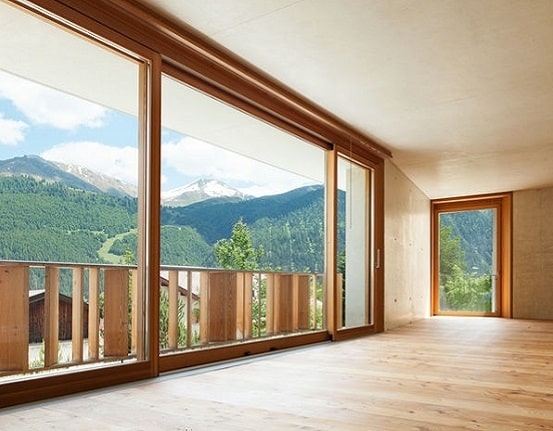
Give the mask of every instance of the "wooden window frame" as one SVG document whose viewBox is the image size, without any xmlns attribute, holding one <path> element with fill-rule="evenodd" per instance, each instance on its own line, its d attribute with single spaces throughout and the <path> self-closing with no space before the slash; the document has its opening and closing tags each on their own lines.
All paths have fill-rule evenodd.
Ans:
<svg viewBox="0 0 553 431">
<path fill-rule="evenodd" d="M 134 1 L 126 0 L 6 0 L 48 21 L 70 29 L 98 43 L 127 50 L 130 55 L 136 55 L 149 66 L 149 73 L 141 75 L 141 97 L 148 97 L 148 103 L 141 99 L 141 114 L 146 116 L 146 123 L 141 127 L 140 138 L 145 142 L 146 154 L 140 165 L 151 174 L 143 180 L 147 196 L 143 211 L 149 226 L 145 233 L 147 278 L 144 282 L 154 287 L 158 282 L 159 266 L 161 107 L 161 79 L 162 69 L 204 92 L 327 150 L 327 160 L 335 159 L 337 148 L 353 156 L 360 162 L 375 168 L 374 246 L 384 258 L 384 159 L 391 156 L 390 151 L 334 116 L 208 39 L 193 29 L 170 21 Z M 147 299 L 150 314 L 144 324 L 147 328 L 147 361 L 114 367 L 109 367 L 20 381 L 2 385 L 0 400 L 1 407 L 158 376 L 160 371 L 158 337 L 159 327 L 159 289 L 150 289 Z M 340 335 L 330 323 L 329 331 L 337 339 L 382 331 L 384 327 L 384 265 L 382 260 L 374 278 L 374 324 L 367 330 L 344 332 Z M 335 286 L 336 263 L 335 250 L 327 251 L 327 282 L 331 293 Z M 336 246 L 336 228 L 331 228 L 327 236 L 327 250 Z M 327 224 L 336 221 L 334 203 L 327 205 Z M 336 192 L 327 190 L 326 198 L 329 203 Z M 206 352 L 205 363 L 214 359 Z M 327 167 L 335 162 L 329 161 Z"/>
<path fill-rule="evenodd" d="M 487 316 L 511 318 L 512 314 L 512 193 L 493 194 L 445 199 L 439 199 L 431 201 L 431 315 L 440 315 Z M 449 212 L 475 210 L 493 208 L 497 210 L 497 257 L 499 281 L 498 292 L 498 310 L 493 313 L 442 311 L 439 308 L 439 214 Z"/>
</svg>

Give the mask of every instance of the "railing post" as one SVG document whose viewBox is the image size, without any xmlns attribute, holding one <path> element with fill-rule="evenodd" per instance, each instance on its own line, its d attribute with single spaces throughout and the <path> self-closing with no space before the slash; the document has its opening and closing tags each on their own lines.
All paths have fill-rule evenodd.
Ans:
<svg viewBox="0 0 553 431">
<path fill-rule="evenodd" d="M 262 334 L 262 320 L 265 319 L 265 328 L 267 323 L 267 317 L 266 313 L 267 307 L 267 281 L 263 278 L 262 273 L 258 273 L 252 274 L 252 283 L 256 288 L 256 296 L 253 295 L 253 285 L 252 288 L 252 301 L 255 299 L 255 307 L 252 302 L 252 320 L 255 317 L 256 324 L 257 330 L 254 334 L 259 338 Z M 265 301 L 265 313 L 263 313 L 263 301 Z M 252 322 L 252 332 L 253 330 L 253 320 Z M 255 309 L 255 316 L 253 315 Z"/>
<path fill-rule="evenodd" d="M 209 271 L 201 271 L 200 274 L 200 340 L 202 344 L 206 344 L 209 340 L 209 303 L 210 299 L 209 294 L 210 293 L 209 286 Z"/>
<path fill-rule="evenodd" d="M 125 268 L 110 268 L 104 270 L 104 292 L 105 297 L 104 304 L 104 356 L 124 357 L 128 356 L 128 295 L 129 271 Z"/>
<path fill-rule="evenodd" d="M 245 318 L 246 320 L 245 311 L 245 293 L 244 286 L 246 275 L 244 272 L 238 272 L 236 275 L 236 336 L 235 334 L 236 339 L 245 339 Z"/>
<path fill-rule="evenodd" d="M 94 360 L 99 360 L 99 333 L 100 315 L 99 286 L 100 282 L 99 277 L 99 268 L 89 268 L 88 272 L 89 278 L 89 303 L 88 326 L 88 351 L 89 359 Z"/>
<path fill-rule="evenodd" d="M 276 319 L 275 326 L 276 333 L 289 332 L 293 330 L 293 315 L 295 311 L 294 309 L 293 294 L 293 276 L 290 274 L 277 274 L 276 277 L 277 282 L 275 292 L 275 315 Z"/>
<path fill-rule="evenodd" d="M 179 324 L 178 307 L 178 271 L 174 270 L 170 270 L 168 276 L 168 301 L 169 305 L 168 310 L 168 348 L 175 351 L 178 347 Z"/>
<path fill-rule="evenodd" d="M 236 339 L 242 339 L 246 340 L 251 338 L 252 330 L 252 280 L 253 274 L 249 272 L 237 272 L 236 287 L 237 291 L 236 298 L 236 314 L 237 318 L 236 327 Z"/>
<path fill-rule="evenodd" d="M 250 339 L 252 336 L 252 295 L 253 273 L 245 273 L 244 276 L 243 292 L 244 297 L 243 308 L 243 318 L 244 322 L 243 333 L 243 339 Z"/>
<path fill-rule="evenodd" d="M 137 355 L 137 359 L 139 360 L 143 359 L 143 350 L 141 340 L 142 328 L 142 321 L 141 317 L 142 313 L 142 296 L 139 292 L 138 285 L 138 273 L 137 269 L 130 269 L 131 297 L 131 351 Z"/>
<path fill-rule="evenodd" d="M 72 361 L 78 363 L 83 362 L 83 311 L 84 307 L 83 296 L 83 271 L 82 267 L 75 267 L 72 271 L 72 338 Z"/>
<path fill-rule="evenodd" d="M 237 305 L 236 307 L 237 295 L 237 272 L 226 272 L 214 271 L 209 274 L 209 304 L 208 333 L 208 341 L 226 341 L 236 339 Z"/>
<path fill-rule="evenodd" d="M 29 366 L 29 346 L 29 268 L 25 266 L 0 266 L 0 372 L 7 371 L 26 371 Z"/>
<path fill-rule="evenodd" d="M 311 325 L 312 329 L 319 329 L 317 326 L 318 304 L 317 293 L 317 277 L 315 273 L 310 276 L 310 292 L 312 300 L 311 304 L 311 308 L 312 318 Z"/>
<path fill-rule="evenodd" d="M 296 332 L 300 327 L 300 275 L 298 274 L 292 274 L 292 281 L 291 292 L 292 296 L 291 301 L 292 319 L 291 329 Z"/>
<path fill-rule="evenodd" d="M 192 281 L 192 272 L 187 270 L 186 275 L 187 284 L 186 303 L 186 347 L 191 347 L 192 343 L 192 338 L 193 334 L 192 327 L 193 323 L 192 322 L 193 304 Z"/>
<path fill-rule="evenodd" d="M 132 352 L 134 352 L 138 361 L 142 361 L 146 359 L 146 324 L 148 312 L 145 310 L 147 291 L 145 286 L 146 278 L 143 271 L 136 268 L 131 270 L 130 269 L 132 287 L 131 291 L 132 296 L 133 312 L 131 316 L 132 340 Z M 157 288 L 156 286 L 152 286 L 152 288 Z"/>
<path fill-rule="evenodd" d="M 309 318 L 310 304 L 310 275 L 304 274 L 295 274 L 295 294 L 296 300 L 297 320 L 297 324 L 294 329 L 297 330 L 307 330 L 310 326 Z"/>
<path fill-rule="evenodd" d="M 44 324 L 44 367 L 50 367 L 58 363 L 59 335 L 59 268 L 51 266 L 45 266 L 45 285 Z"/>
<path fill-rule="evenodd" d="M 272 274 L 266 274 L 266 333 L 268 335 L 272 335 L 275 333 L 276 325 L 275 326 L 276 314 L 275 305 L 277 301 L 275 299 L 275 279 L 276 275 L 271 273 Z"/>
</svg>

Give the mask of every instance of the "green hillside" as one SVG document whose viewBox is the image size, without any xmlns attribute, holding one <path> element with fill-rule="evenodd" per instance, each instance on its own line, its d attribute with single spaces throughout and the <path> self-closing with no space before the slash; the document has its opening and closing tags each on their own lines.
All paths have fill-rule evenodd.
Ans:
<svg viewBox="0 0 553 431">
<path fill-rule="evenodd" d="M 120 263 L 127 252 L 136 253 L 136 236 L 137 202 L 135 198 L 122 198 L 100 193 L 76 189 L 57 183 L 34 179 L 28 176 L 0 177 L 0 260 L 17 260 L 92 263 Z M 266 252 L 261 262 L 262 267 L 285 270 L 322 270 L 324 241 L 323 212 L 323 187 L 306 187 L 282 194 L 237 202 L 223 199 L 213 199 L 185 207 L 162 207 L 161 251 L 162 264 L 207 267 L 216 267 L 213 245 L 217 240 L 230 237 L 233 225 L 241 218 L 249 225 L 255 245 L 262 245 Z"/>
<path fill-rule="evenodd" d="M 322 271 L 324 256 L 324 221 L 323 217 L 324 193 L 323 187 L 305 187 L 282 194 L 241 201 L 217 198 L 184 207 L 162 207 L 162 231 L 161 246 L 162 264 L 214 267 L 216 263 L 212 247 L 218 240 L 230 237 L 234 224 L 241 219 L 249 226 L 254 246 L 262 246 L 265 252 L 260 261 L 261 267 L 289 271 Z M 128 234 L 123 240 L 115 241 L 109 253 L 120 254 L 126 249 L 134 249 L 137 237 Z"/>
<path fill-rule="evenodd" d="M 50 183 L 36 180 L 26 176 L 0 177 L 0 258 L 8 260 L 75 262 L 92 263 L 100 261 L 97 252 L 107 238 L 136 227 L 136 200 L 131 198 L 116 198 L 105 194 L 73 189 L 58 183 Z"/>
<path fill-rule="evenodd" d="M 493 237 L 491 230 L 493 225 L 492 220 L 493 212 L 485 210 L 477 210 L 473 211 L 465 211 L 442 214 L 440 218 L 442 226 L 451 227 L 451 233 L 452 237 L 459 238 L 461 248 L 465 257 L 465 270 L 470 273 L 483 274 L 490 273 L 491 269 L 490 265 L 492 261 L 492 245 L 489 239 Z"/>
<path fill-rule="evenodd" d="M 261 219 L 277 220 L 287 216 L 295 211 L 300 210 L 310 205 L 315 201 L 323 198 L 323 186 L 307 186 L 277 195 L 265 196 L 253 199 L 237 201 L 235 199 L 215 198 L 183 207 L 162 207 L 161 217 L 163 225 L 192 225 L 208 243 L 212 244 L 220 239 L 229 237 L 233 226 L 240 218 L 250 227 L 257 221 Z M 320 215 L 324 214 L 321 209 Z"/>
<path fill-rule="evenodd" d="M 198 233 L 195 229 L 189 226 L 161 226 L 161 262 L 165 265 L 191 266 L 198 267 L 215 267 L 216 264 L 212 248 Z M 123 256 L 127 250 L 136 250 L 137 246 L 137 242 L 136 231 L 122 236 L 114 241 L 112 246 L 109 249 L 109 254 Z"/>
</svg>

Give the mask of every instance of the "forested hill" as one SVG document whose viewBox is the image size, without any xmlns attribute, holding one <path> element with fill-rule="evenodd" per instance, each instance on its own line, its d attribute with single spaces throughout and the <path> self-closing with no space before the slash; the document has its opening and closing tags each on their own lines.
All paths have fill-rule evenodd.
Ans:
<svg viewBox="0 0 553 431">
<path fill-rule="evenodd" d="M 100 262 L 121 263 L 126 251 L 136 251 L 137 200 L 130 197 L 115 197 L 104 193 L 80 190 L 58 183 L 21 176 L 0 177 L 0 260 L 20 260 L 91 263 Z M 265 267 L 286 270 L 322 270 L 324 237 L 323 216 L 323 187 L 306 187 L 279 195 L 263 197 L 240 202 L 222 199 L 213 199 L 185 207 L 162 208 L 162 264 L 216 267 L 212 247 L 217 240 L 230 237 L 233 225 L 241 218 L 249 225 L 253 242 L 257 245 L 262 245 L 266 252 L 261 264 Z"/>
<path fill-rule="evenodd" d="M 73 189 L 62 184 L 36 180 L 27 176 L 0 177 L 0 258 L 14 260 L 85 262 L 99 262 L 99 257 L 97 252 L 106 239 L 119 233 L 128 231 L 136 226 L 136 198 L 118 198 L 105 194 Z"/>
<path fill-rule="evenodd" d="M 485 210 L 476 210 L 442 214 L 440 219 L 442 226 L 450 226 L 452 237 L 458 237 L 460 240 L 460 245 L 465 257 L 466 266 L 465 270 L 469 272 L 473 272 L 479 275 L 489 273 L 491 269 L 490 264 L 492 261 L 492 244 L 490 240 L 492 236 L 491 230 L 493 225 L 492 220 L 493 212 Z"/>
<path fill-rule="evenodd" d="M 278 219 L 311 205 L 314 201 L 323 200 L 323 186 L 306 186 L 281 194 L 261 197 L 239 201 L 223 198 L 215 198 L 183 207 L 163 207 L 161 217 L 163 225 L 189 225 L 194 227 L 204 238 L 209 243 L 213 243 L 220 239 L 229 237 L 233 226 L 240 218 L 247 224 L 251 226 L 260 219 Z"/>
<path fill-rule="evenodd" d="M 262 246 L 265 252 L 259 263 L 261 267 L 279 270 L 322 271 L 324 255 L 324 190 L 322 186 L 300 188 L 278 195 L 266 196 L 238 202 L 232 199 L 220 198 L 212 199 L 184 207 L 162 207 L 162 263 L 174 265 L 207 266 L 216 266 L 211 246 L 221 239 L 230 238 L 234 224 L 241 219 L 248 225 L 254 247 Z M 120 254 L 126 249 L 135 247 L 135 235 L 129 235 L 114 243 L 111 251 Z"/>
</svg>

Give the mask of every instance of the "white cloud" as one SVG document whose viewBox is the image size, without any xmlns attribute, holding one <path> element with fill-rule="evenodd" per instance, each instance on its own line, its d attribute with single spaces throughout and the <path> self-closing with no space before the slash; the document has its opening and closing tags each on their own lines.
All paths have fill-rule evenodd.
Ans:
<svg viewBox="0 0 553 431">
<path fill-rule="evenodd" d="M 168 178 L 169 171 L 162 172 L 162 185 L 171 183 L 170 188 L 183 185 L 191 179 L 206 178 L 215 178 L 223 181 L 249 195 L 258 196 L 282 193 L 291 189 L 313 183 L 307 179 L 205 143 L 189 137 L 174 142 L 164 143 L 162 149 L 163 166 L 182 175 L 182 181 L 177 178 Z M 61 143 L 43 152 L 41 156 L 45 159 L 82 166 L 119 179 L 127 183 L 136 184 L 138 173 L 138 149 L 134 147 L 115 147 L 96 142 L 82 141 Z"/>
<path fill-rule="evenodd" d="M 245 193 L 256 196 L 281 193 L 313 182 L 289 172 L 257 161 L 206 143 L 190 137 L 186 137 L 176 142 L 164 143 L 162 147 L 162 161 L 164 165 L 175 170 L 186 177 L 201 178 L 216 178 L 236 187 L 235 184 L 248 184 L 243 187 L 237 187 Z"/>
<path fill-rule="evenodd" d="M 20 142 L 24 140 L 24 133 L 28 126 L 25 122 L 17 120 L 5 119 L 2 113 L 0 113 L 0 144 L 16 146 Z"/>
<path fill-rule="evenodd" d="M 17 109 L 23 113 L 31 122 L 38 124 L 46 124 L 61 129 L 74 130 L 81 126 L 92 127 L 99 127 L 103 125 L 108 109 L 79 98 L 4 72 L 0 72 L 0 98 L 9 99 Z"/>
<path fill-rule="evenodd" d="M 73 164 L 88 168 L 97 172 L 114 177 L 124 182 L 136 185 L 138 176 L 138 149 L 130 146 L 122 147 L 115 147 L 96 142 L 81 141 L 83 142 L 69 142 L 59 144 L 47 150 L 40 155 L 47 160 L 57 161 L 69 164 Z"/>
</svg>

